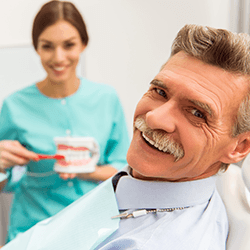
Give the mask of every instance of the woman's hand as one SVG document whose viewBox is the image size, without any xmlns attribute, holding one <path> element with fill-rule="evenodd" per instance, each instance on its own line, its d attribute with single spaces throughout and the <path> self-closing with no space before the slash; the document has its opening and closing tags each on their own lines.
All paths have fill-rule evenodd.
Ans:
<svg viewBox="0 0 250 250">
<path fill-rule="evenodd" d="M 80 179 L 95 181 L 104 181 L 111 177 L 112 176 L 117 173 L 117 169 L 116 169 L 110 165 L 105 165 L 101 166 L 96 166 L 96 170 L 94 172 L 90 173 L 77 173 L 79 174 L 71 173 L 59 173 L 60 178 L 65 179 L 63 180 L 72 179 L 76 177 Z"/>
<path fill-rule="evenodd" d="M 37 158 L 37 154 L 33 152 L 28 150 L 17 141 L 9 140 L 3 140 L 1 141 L 0 142 L 0 168 L 6 170 L 4 169 L 17 165 L 21 165 L 19 166 L 25 165 L 31 160 L 36 160 Z"/>
</svg>

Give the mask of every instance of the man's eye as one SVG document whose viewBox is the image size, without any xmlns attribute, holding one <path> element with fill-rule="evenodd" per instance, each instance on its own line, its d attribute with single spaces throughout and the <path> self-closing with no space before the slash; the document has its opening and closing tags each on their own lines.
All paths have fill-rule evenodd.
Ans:
<svg viewBox="0 0 250 250">
<path fill-rule="evenodd" d="M 164 90 L 157 88 L 155 88 L 155 91 L 160 95 L 165 98 L 167 97 L 167 96 Z"/>
<path fill-rule="evenodd" d="M 192 109 L 191 112 L 193 115 L 197 117 L 202 119 L 206 119 L 206 116 L 204 115 L 205 114 L 200 111 L 196 109 Z"/>
</svg>

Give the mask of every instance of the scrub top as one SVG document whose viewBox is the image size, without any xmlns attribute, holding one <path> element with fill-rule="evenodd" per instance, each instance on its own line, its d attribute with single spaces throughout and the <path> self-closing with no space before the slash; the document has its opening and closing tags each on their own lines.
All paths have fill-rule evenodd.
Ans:
<svg viewBox="0 0 250 250">
<path fill-rule="evenodd" d="M 54 137 L 79 136 L 94 137 L 99 145 L 100 153 L 100 158 L 97 165 L 102 165 L 109 164 L 119 170 L 126 165 L 126 154 L 129 144 L 129 138 L 123 110 L 116 92 L 113 87 L 103 84 L 93 82 L 81 77 L 81 83 L 77 92 L 70 96 L 61 99 L 51 98 L 44 95 L 39 91 L 35 84 L 25 88 L 11 95 L 4 100 L 0 116 L 0 140 L 17 140 L 29 150 L 43 154 L 56 154 L 56 146 L 54 142 Z M 14 196 L 11 210 L 10 223 L 8 233 L 8 241 L 12 240 L 18 233 L 25 231 L 40 221 L 49 217 L 55 214 L 97 186 L 97 182 L 75 178 L 71 180 L 63 180 L 53 170 L 55 160 L 44 160 L 37 162 L 31 161 L 27 166 L 27 170 L 19 182 L 13 182 L 10 169 L 9 180 L 4 191 L 14 192 Z"/>
</svg>

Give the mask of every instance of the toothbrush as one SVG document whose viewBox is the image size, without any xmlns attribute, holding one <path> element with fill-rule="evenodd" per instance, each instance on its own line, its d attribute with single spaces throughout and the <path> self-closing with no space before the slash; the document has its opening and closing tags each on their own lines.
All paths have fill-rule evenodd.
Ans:
<svg viewBox="0 0 250 250">
<path fill-rule="evenodd" d="M 52 159 L 61 160 L 65 159 L 65 156 L 57 154 L 55 155 L 48 155 L 38 154 L 38 156 L 37 161 L 45 159 Z"/>
</svg>

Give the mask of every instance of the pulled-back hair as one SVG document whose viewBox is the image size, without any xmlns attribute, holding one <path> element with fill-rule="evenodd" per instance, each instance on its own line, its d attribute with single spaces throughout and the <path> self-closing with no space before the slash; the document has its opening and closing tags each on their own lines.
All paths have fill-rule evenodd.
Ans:
<svg viewBox="0 0 250 250">
<path fill-rule="evenodd" d="M 63 1 L 52 0 L 43 5 L 37 14 L 34 20 L 32 30 L 32 39 L 34 48 L 37 50 L 38 39 L 42 32 L 48 27 L 54 24 L 59 20 L 63 20 L 67 21 L 77 29 L 80 35 L 83 44 L 87 46 L 88 40 L 88 36 L 86 26 L 84 21 L 80 13 L 77 9 L 71 2 Z"/>
<path fill-rule="evenodd" d="M 249 89 L 238 110 L 232 130 L 232 136 L 234 137 L 245 132 L 250 131 L 250 35 L 242 33 L 238 34 L 222 29 L 218 29 L 197 25 L 185 25 L 178 33 L 172 45 L 171 56 L 172 56 L 181 51 L 182 51 L 208 64 L 219 67 L 227 71 L 240 75 L 247 76 L 249 83 Z M 226 169 L 227 164 L 223 164 L 222 168 Z"/>
</svg>

